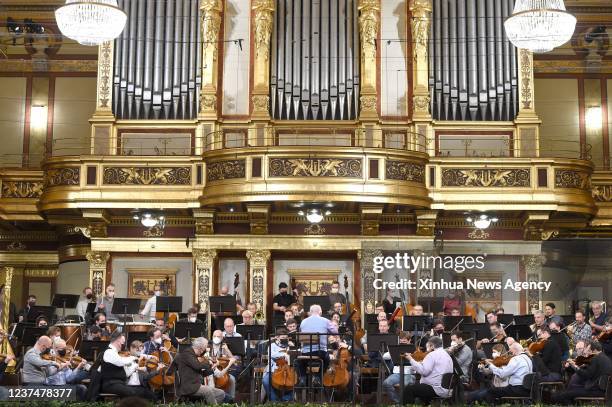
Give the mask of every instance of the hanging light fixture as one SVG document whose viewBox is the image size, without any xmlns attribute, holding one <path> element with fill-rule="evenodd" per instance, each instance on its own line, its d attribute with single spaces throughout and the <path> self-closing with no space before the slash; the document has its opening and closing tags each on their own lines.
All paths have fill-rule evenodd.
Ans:
<svg viewBox="0 0 612 407">
<path fill-rule="evenodd" d="M 478 216 L 474 217 L 470 216 L 466 217 L 466 221 L 474 226 L 475 228 L 480 229 L 486 229 L 490 227 L 491 223 L 495 223 L 499 220 L 498 219 L 497 217 L 490 217 L 486 214 L 481 214 Z"/>
<path fill-rule="evenodd" d="M 563 0 L 517 0 L 514 7 L 512 16 L 506 19 L 504 25 L 506 33 L 509 39 L 516 47 L 530 50 L 535 53 L 541 53 L 548 52 L 570 40 L 576 26 L 576 17 L 567 12 Z"/>
<path fill-rule="evenodd" d="M 149 228 L 158 227 L 163 230 L 165 226 L 165 216 L 161 213 L 156 212 L 152 211 L 144 211 L 142 212 L 135 212 L 132 217 L 136 220 L 140 222 L 142 226 Z"/>
<path fill-rule="evenodd" d="M 117 0 L 66 0 L 66 4 L 55 11 L 55 14 L 58 26 L 63 35 L 76 41 L 83 45 L 91 46 L 98 45 L 104 42 L 112 40 L 118 37 L 124 29 L 128 15 L 118 7 Z"/>
</svg>

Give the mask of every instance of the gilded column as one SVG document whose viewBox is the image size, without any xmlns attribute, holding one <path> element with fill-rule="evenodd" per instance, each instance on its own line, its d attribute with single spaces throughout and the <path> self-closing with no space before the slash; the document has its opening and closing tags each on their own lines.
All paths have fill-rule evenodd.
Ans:
<svg viewBox="0 0 612 407">
<path fill-rule="evenodd" d="M 223 2 L 220 0 L 201 0 L 200 7 L 201 29 L 203 47 L 202 68 L 202 80 L 200 100 L 199 117 L 202 119 L 217 119 L 217 92 L 219 41 L 219 35 L 220 31 L 223 7 Z"/>
<path fill-rule="evenodd" d="M 266 299 L 269 287 L 266 286 L 267 274 L 267 268 L 271 253 L 269 250 L 247 250 L 246 255 L 249 262 L 249 277 L 252 281 L 251 290 L 251 302 L 257 303 L 257 308 L 262 311 L 265 316 L 266 310 Z"/>
<path fill-rule="evenodd" d="M 361 75 L 360 118 L 367 120 L 374 120 L 378 119 L 377 106 L 378 97 L 377 90 L 377 41 L 380 28 L 380 0 L 359 0 L 358 9 L 360 11 L 359 24 L 361 47 Z"/>
<path fill-rule="evenodd" d="M 269 94 L 270 64 L 270 44 L 274 18 L 275 4 L 274 0 L 253 0 L 252 5 L 252 14 L 254 30 L 254 47 L 255 53 L 254 58 L 253 75 L 254 84 L 252 100 L 253 110 L 253 119 L 262 120 L 270 120 L 269 103 L 270 99 Z"/>
<path fill-rule="evenodd" d="M 521 257 L 522 265 L 525 271 L 527 282 L 537 282 L 541 281 L 542 267 L 545 257 L 541 255 L 526 255 Z M 529 289 L 526 294 L 527 302 L 527 312 L 530 313 L 535 310 L 541 309 L 541 295 L 540 290 L 533 290 Z"/>
<path fill-rule="evenodd" d="M 9 266 L 3 266 L 4 275 L 4 279 L 2 281 L 4 288 L 2 294 L 2 311 L 1 328 L 7 333 L 10 325 L 9 317 L 10 319 L 10 309 L 11 289 L 13 276 L 14 272 L 14 268 Z M 2 345 L 1 351 L 4 352 L 5 350 L 4 348 L 6 341 Z"/>
<path fill-rule="evenodd" d="M 193 257 L 195 261 L 195 301 L 200 305 L 202 314 L 209 310 L 209 298 L 212 294 L 213 284 L 213 273 L 214 263 L 217 256 L 217 251 L 210 249 L 193 249 Z"/>
<path fill-rule="evenodd" d="M 518 76 L 519 98 L 519 110 L 515 120 L 516 128 L 516 134 L 514 143 L 515 155 L 521 157 L 539 157 L 539 125 L 541 122 L 535 110 L 534 95 L 534 80 L 533 55 L 531 51 L 524 49 L 518 49 L 519 74 Z"/>
<path fill-rule="evenodd" d="M 382 251 L 379 249 L 363 249 L 358 251 L 358 257 L 360 261 L 360 271 L 362 282 L 361 304 L 362 316 L 361 314 L 362 321 L 365 321 L 365 314 L 371 314 L 375 312 L 376 296 L 376 291 L 374 287 L 374 281 L 377 277 L 373 270 L 374 258 L 382 255 Z"/>
<path fill-rule="evenodd" d="M 89 262 L 89 280 L 93 293 L 96 298 L 103 296 L 106 284 L 106 275 L 107 263 L 110 257 L 108 252 L 91 251 L 85 256 Z"/>
<path fill-rule="evenodd" d="M 96 97 L 96 109 L 90 121 L 91 126 L 90 150 L 91 154 L 97 154 L 114 155 L 116 151 L 116 138 L 114 132 L 114 126 L 115 118 L 112 111 L 113 99 L 113 79 L 114 57 L 114 41 L 108 41 L 99 45 L 98 50 L 97 92 Z M 108 146 L 108 151 L 96 151 L 95 146 L 97 145 Z"/>
</svg>

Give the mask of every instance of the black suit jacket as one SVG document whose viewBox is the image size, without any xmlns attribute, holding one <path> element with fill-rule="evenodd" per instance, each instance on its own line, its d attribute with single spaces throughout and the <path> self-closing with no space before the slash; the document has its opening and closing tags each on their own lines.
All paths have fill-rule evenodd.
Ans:
<svg viewBox="0 0 612 407">
<path fill-rule="evenodd" d="M 585 381 L 585 388 L 590 389 L 598 386 L 599 378 L 604 375 L 612 375 L 612 362 L 605 353 L 601 352 L 593 358 L 589 364 L 585 367 L 577 370 L 575 373 Z"/>
<path fill-rule="evenodd" d="M 213 374 L 211 367 L 208 363 L 203 363 L 198 360 L 192 347 L 190 347 L 184 351 L 177 354 L 174 360 L 179 373 L 180 383 L 178 390 L 179 396 L 192 395 L 199 389 L 203 382 L 203 377 Z"/>
</svg>

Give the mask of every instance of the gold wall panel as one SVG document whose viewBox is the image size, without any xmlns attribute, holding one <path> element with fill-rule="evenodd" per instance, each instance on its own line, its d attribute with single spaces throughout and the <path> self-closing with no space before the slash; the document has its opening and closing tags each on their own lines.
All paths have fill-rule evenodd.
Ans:
<svg viewBox="0 0 612 407">
<path fill-rule="evenodd" d="M 191 167 L 104 167 L 103 182 L 106 185 L 191 185 Z"/>
<path fill-rule="evenodd" d="M 0 88 L 4 97 L 0 99 L 0 121 L 2 128 L 2 145 L 0 159 L 0 165 L 4 167 L 21 167 L 22 159 L 24 133 L 25 113 L 26 78 L 6 77 L 0 77 Z M 5 97 L 10 95 L 10 98 Z"/>
</svg>

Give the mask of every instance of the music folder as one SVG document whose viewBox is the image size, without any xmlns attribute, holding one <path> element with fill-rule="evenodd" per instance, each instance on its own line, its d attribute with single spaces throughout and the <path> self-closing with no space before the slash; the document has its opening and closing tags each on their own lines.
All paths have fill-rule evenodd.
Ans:
<svg viewBox="0 0 612 407">
<path fill-rule="evenodd" d="M 183 297 L 175 296 L 158 296 L 156 299 L 156 311 L 159 312 L 169 313 L 174 312 L 182 312 L 182 301 Z"/>
<path fill-rule="evenodd" d="M 463 323 L 461 329 L 464 332 L 475 333 L 476 339 L 480 339 L 489 338 L 492 336 L 489 325 L 486 323 Z"/>
<path fill-rule="evenodd" d="M 229 296 L 209 296 L 209 308 L 210 312 L 217 313 L 227 313 L 236 314 L 236 300 L 234 296 L 227 295 Z"/>
<path fill-rule="evenodd" d="M 504 326 L 506 326 L 510 324 L 514 319 L 514 314 L 498 314 L 497 317 L 498 322 Z"/>
<path fill-rule="evenodd" d="M 535 323 L 535 320 L 533 315 L 529 314 L 530 315 L 516 315 L 514 316 L 514 320 L 516 325 L 530 325 Z"/>
<path fill-rule="evenodd" d="M 22 345 L 27 348 L 34 345 L 40 337 L 46 335 L 48 327 L 43 327 L 37 328 L 39 327 L 25 326 L 22 341 Z"/>
<path fill-rule="evenodd" d="M 304 306 L 304 310 L 309 313 L 310 306 L 315 304 L 319 305 L 325 314 L 331 307 L 331 303 L 329 297 L 330 296 L 303 296 Z"/>
<path fill-rule="evenodd" d="M 42 315 L 47 319 L 50 326 L 54 320 L 56 307 L 52 306 L 36 306 L 32 306 L 29 311 L 27 317 L 27 322 L 35 322 L 38 317 Z"/>
<path fill-rule="evenodd" d="M 202 336 L 202 333 L 204 329 L 204 325 L 200 323 L 180 322 L 176 322 L 174 328 L 174 336 L 177 338 L 194 338 Z"/>
<path fill-rule="evenodd" d="M 423 316 L 403 316 L 403 326 L 402 331 L 424 331 L 428 330 L 431 326 L 431 317 L 422 315 Z"/>
<path fill-rule="evenodd" d="M 141 299 L 135 298 L 115 298 L 113 302 L 112 310 L 110 312 L 115 315 L 122 315 L 139 314 Z"/>
<path fill-rule="evenodd" d="M 245 347 L 245 338 L 241 337 L 225 337 L 224 340 L 232 354 L 234 355 L 238 355 L 243 356 L 246 354 Z"/>
<path fill-rule="evenodd" d="M 368 352 L 378 351 L 385 352 L 387 351 L 386 346 L 393 345 L 397 345 L 399 340 L 398 336 L 393 334 L 383 334 L 367 333 L 367 346 Z M 384 343 L 385 347 L 381 348 Z"/>
<path fill-rule="evenodd" d="M 264 339 L 264 335 L 265 327 L 264 325 L 236 325 L 236 331 L 241 334 L 244 339 L 256 340 L 260 340 Z"/>
<path fill-rule="evenodd" d="M 96 357 L 101 353 L 105 351 L 108 347 L 110 342 L 108 341 L 102 341 L 84 340 L 81 344 L 79 350 L 79 355 L 85 359 L 89 361 L 95 361 Z"/>
</svg>

